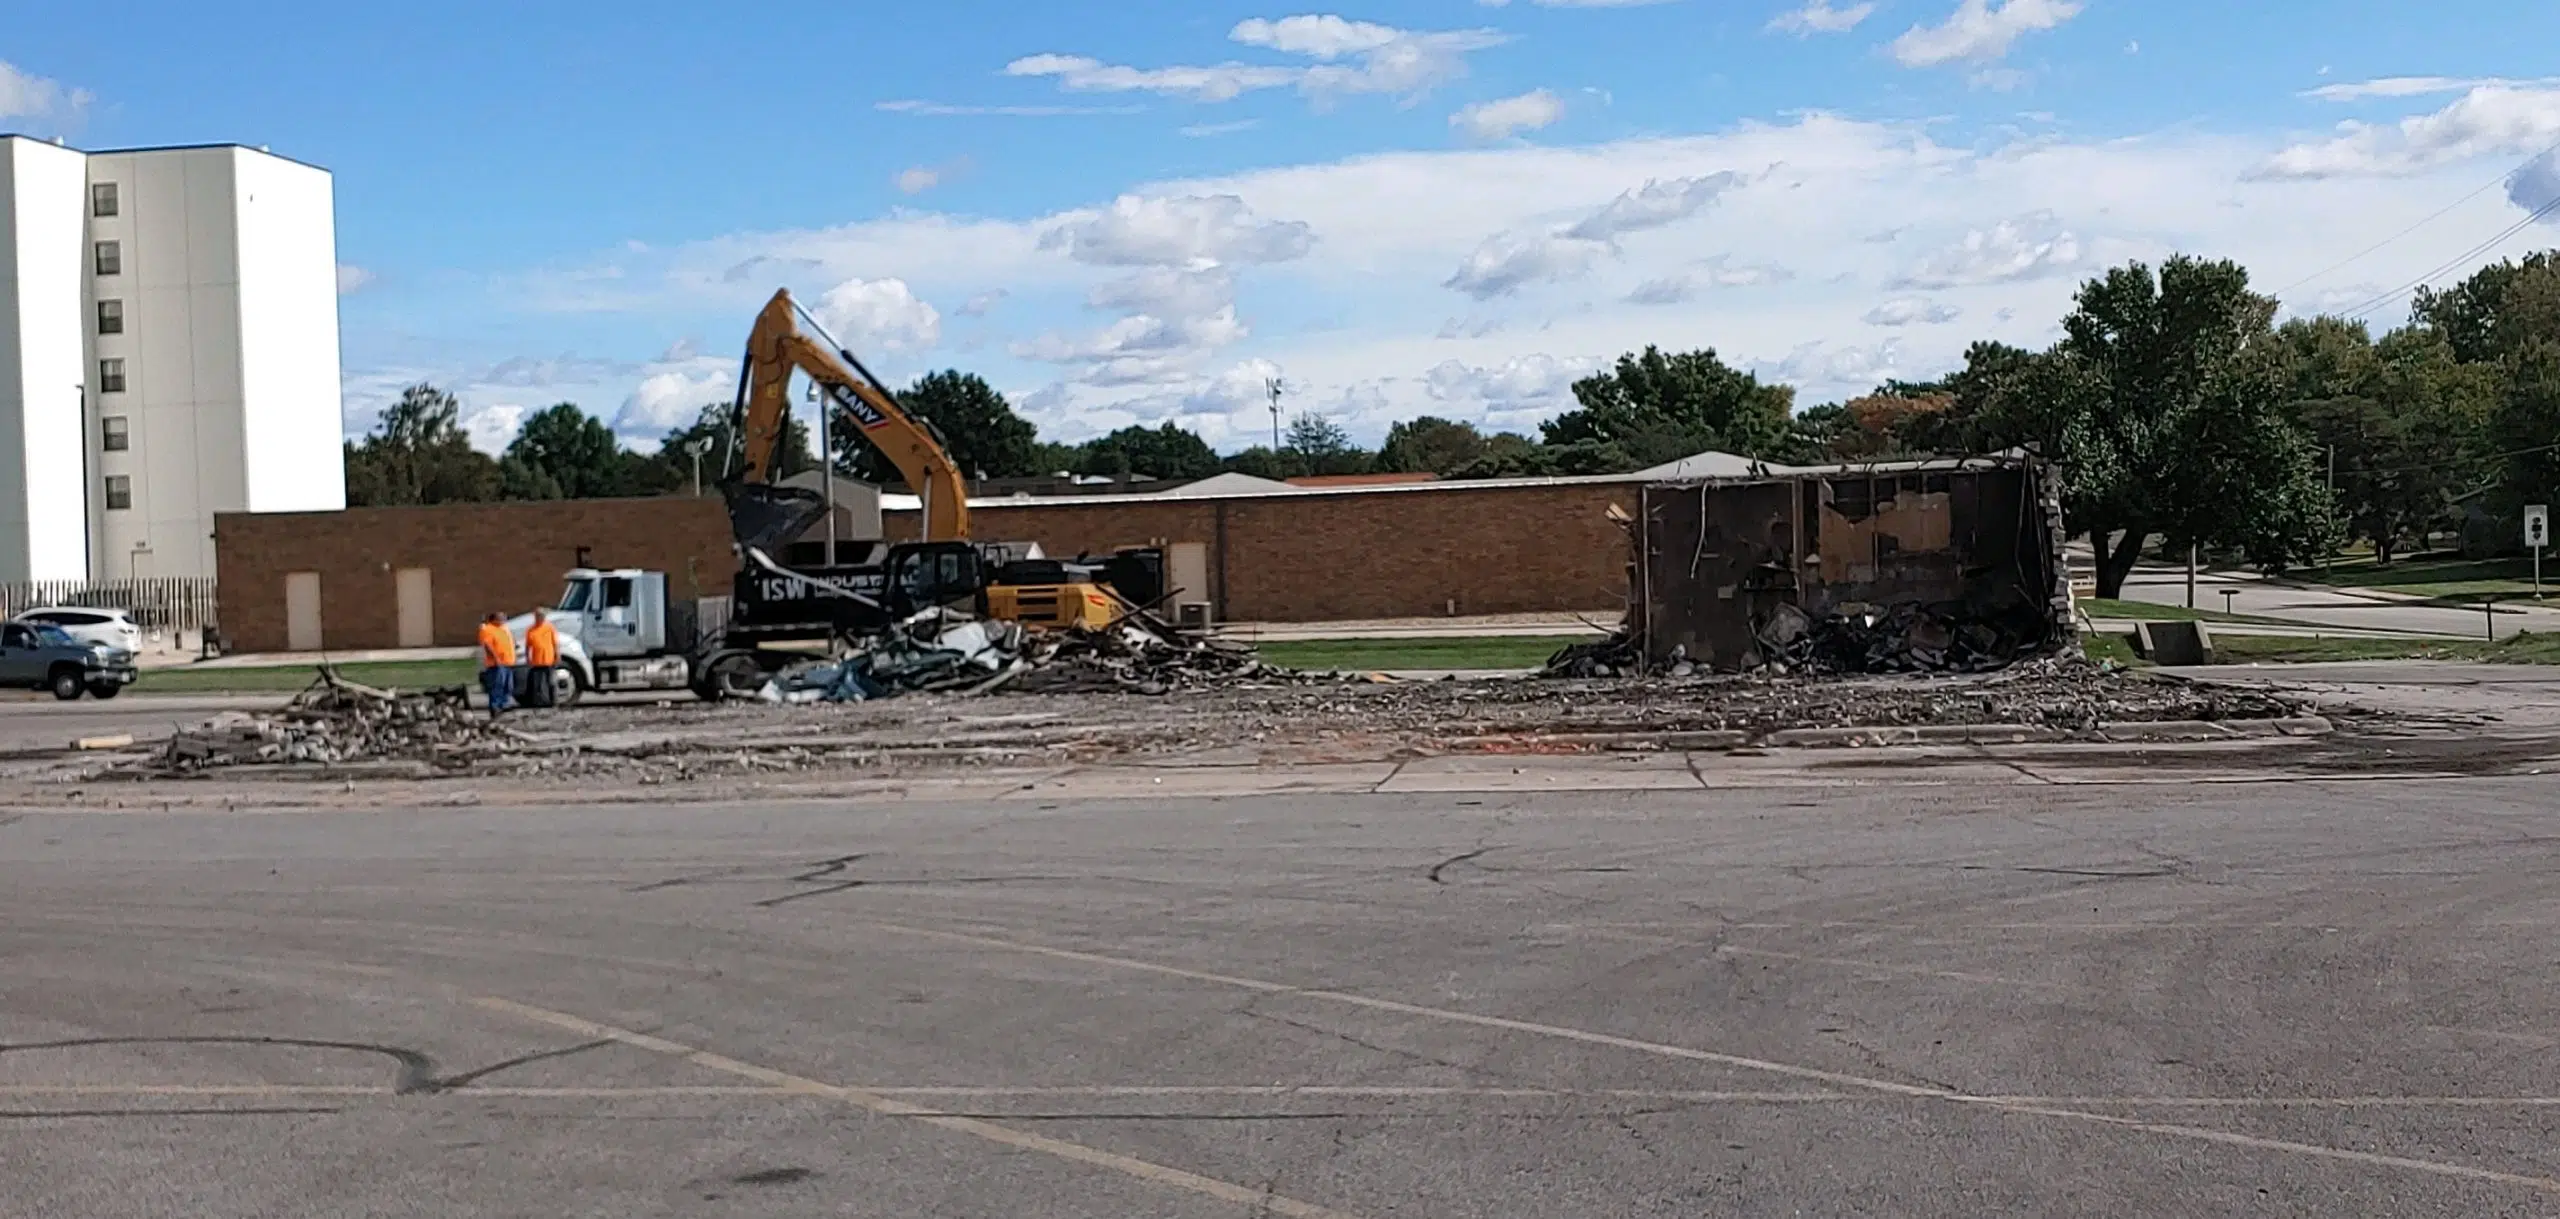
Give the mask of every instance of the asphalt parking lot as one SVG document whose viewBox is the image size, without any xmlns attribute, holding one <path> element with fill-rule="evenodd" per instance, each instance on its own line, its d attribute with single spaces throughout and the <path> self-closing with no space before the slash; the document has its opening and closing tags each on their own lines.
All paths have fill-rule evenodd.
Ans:
<svg viewBox="0 0 2560 1219">
<path fill-rule="evenodd" d="M 2553 992 L 2560 782 L 2535 778 L 2120 787 L 1949 786 L 916 803 L 0 816 L 1 1187 L 18 1213 L 54 1215 L 900 1215 L 1212 1216 L 2549 1214 L 2560 1207 L 2560 996 Z"/>
</svg>

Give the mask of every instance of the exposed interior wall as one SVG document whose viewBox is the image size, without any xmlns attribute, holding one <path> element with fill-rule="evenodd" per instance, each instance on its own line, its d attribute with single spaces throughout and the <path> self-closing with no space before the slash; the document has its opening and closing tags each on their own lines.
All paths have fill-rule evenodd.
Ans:
<svg viewBox="0 0 2560 1219">
<path fill-rule="evenodd" d="M 1649 657 L 1662 662 L 1677 653 L 1699 664 L 1732 670 L 1758 663 L 1761 628 L 1782 604 L 1816 616 L 1916 604 L 1953 618 L 2001 621 L 2028 633 L 2067 631 L 2067 601 L 2057 610 L 2063 576 L 2060 511 L 2049 470 L 2020 462 L 1958 470 L 1811 474 L 1745 482 L 1657 484 L 1644 489 L 1639 597 Z"/>
</svg>

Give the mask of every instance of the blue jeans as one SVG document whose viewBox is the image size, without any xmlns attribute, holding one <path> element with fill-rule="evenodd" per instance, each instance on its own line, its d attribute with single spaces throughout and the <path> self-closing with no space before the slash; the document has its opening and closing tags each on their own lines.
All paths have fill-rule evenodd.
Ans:
<svg viewBox="0 0 2560 1219">
<path fill-rule="evenodd" d="M 508 709 L 513 703 L 514 668 L 506 666 L 495 666 L 482 669 L 480 673 L 481 684 L 487 696 L 489 707 L 493 714 Z"/>
</svg>

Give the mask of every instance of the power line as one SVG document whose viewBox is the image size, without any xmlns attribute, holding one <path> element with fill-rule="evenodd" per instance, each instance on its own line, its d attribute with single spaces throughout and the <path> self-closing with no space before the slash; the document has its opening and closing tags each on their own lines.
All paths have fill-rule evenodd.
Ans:
<svg viewBox="0 0 2560 1219">
<path fill-rule="evenodd" d="M 2560 140 L 2526 158 L 2518 168 L 2504 173 L 2470 192 L 2438 211 L 2364 250 L 2320 271 L 2277 289 L 2270 294 L 2279 298 L 2295 289 L 2324 277 L 2393 244 L 2450 213 L 2487 191 L 2510 181 L 2525 167 L 2542 157 L 2560 150 Z"/>
<path fill-rule="evenodd" d="M 2398 299 L 2428 286 L 2437 278 L 2465 265 L 2502 244 L 2546 217 L 2560 211 L 2560 197 L 2555 199 L 2530 213 L 2522 220 L 2401 287 L 2370 300 L 2343 314 L 2345 318 L 2362 320 Z"/>
</svg>

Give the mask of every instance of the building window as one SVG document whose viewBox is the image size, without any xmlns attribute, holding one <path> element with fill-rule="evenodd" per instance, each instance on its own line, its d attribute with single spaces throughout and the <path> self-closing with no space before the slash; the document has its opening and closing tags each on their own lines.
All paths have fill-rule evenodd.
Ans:
<svg viewBox="0 0 2560 1219">
<path fill-rule="evenodd" d="M 129 510 L 132 504 L 131 483 L 130 477 L 125 475 L 108 475 L 105 480 L 106 508 L 110 510 Z"/>
<path fill-rule="evenodd" d="M 123 393 L 126 389 L 125 361 L 119 358 L 100 359 L 99 366 L 99 389 L 101 393 Z"/>
<path fill-rule="evenodd" d="M 113 334 L 120 334 L 124 332 L 124 312 L 121 300 L 99 300 L 97 304 L 97 332 L 102 335 Z"/>
<path fill-rule="evenodd" d="M 94 183 L 92 187 L 93 215 L 97 217 L 113 217 L 119 215 L 119 199 L 117 183 Z"/>
<path fill-rule="evenodd" d="M 95 274 L 101 276 L 113 276 L 121 273 L 121 262 L 120 243 L 113 241 L 101 241 L 94 244 L 94 262 Z"/>
<path fill-rule="evenodd" d="M 127 451 L 130 447 L 128 419 L 122 416 L 106 416 L 101 419 L 101 446 L 103 451 Z"/>
</svg>

